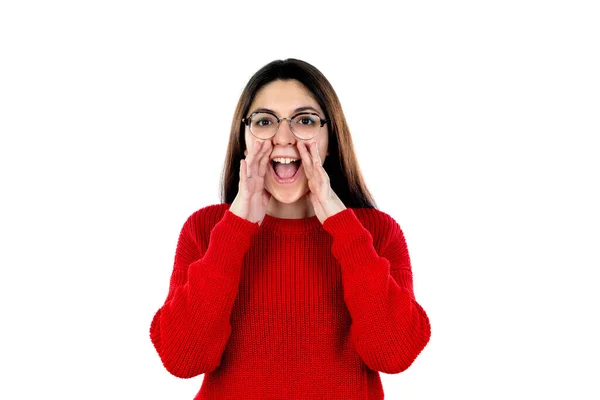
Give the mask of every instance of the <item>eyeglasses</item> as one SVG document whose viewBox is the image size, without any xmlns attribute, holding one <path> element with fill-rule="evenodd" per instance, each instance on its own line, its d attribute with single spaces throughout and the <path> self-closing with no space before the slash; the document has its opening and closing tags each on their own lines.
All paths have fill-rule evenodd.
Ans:
<svg viewBox="0 0 600 400">
<path fill-rule="evenodd" d="M 317 113 L 300 113 L 288 118 L 279 118 L 275 115 L 267 112 L 254 112 L 247 118 L 243 118 L 242 121 L 246 126 L 249 126 L 250 132 L 256 137 L 260 139 L 268 139 L 274 136 L 278 131 L 281 120 L 288 120 L 292 133 L 301 140 L 308 140 L 314 138 L 319 132 L 323 125 L 329 122 L 329 120 L 321 119 Z"/>
</svg>

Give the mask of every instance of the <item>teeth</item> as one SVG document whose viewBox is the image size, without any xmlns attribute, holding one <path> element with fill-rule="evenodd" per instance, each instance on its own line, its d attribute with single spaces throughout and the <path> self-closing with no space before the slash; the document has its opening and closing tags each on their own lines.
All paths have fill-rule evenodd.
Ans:
<svg viewBox="0 0 600 400">
<path fill-rule="evenodd" d="M 297 159 L 289 158 L 275 158 L 271 161 L 281 162 L 279 163 L 289 164 L 289 163 L 294 161 L 298 161 Z"/>
</svg>

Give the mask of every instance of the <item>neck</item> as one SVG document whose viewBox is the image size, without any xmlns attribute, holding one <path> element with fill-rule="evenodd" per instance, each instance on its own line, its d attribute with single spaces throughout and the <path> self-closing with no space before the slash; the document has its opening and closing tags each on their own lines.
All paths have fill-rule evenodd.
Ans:
<svg viewBox="0 0 600 400">
<path fill-rule="evenodd" d="M 315 216 L 314 209 L 308 195 L 303 195 L 300 199 L 293 203 L 283 203 L 272 197 L 271 198 L 266 213 L 272 217 L 290 219 L 300 219 Z"/>
</svg>

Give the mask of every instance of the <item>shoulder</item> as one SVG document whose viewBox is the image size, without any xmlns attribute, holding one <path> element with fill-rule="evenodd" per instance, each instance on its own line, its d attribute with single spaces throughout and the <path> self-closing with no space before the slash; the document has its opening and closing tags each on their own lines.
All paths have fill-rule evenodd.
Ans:
<svg viewBox="0 0 600 400">
<path fill-rule="evenodd" d="M 399 229 L 399 224 L 392 216 L 385 212 L 375 208 L 352 208 L 352 210 L 356 216 L 366 229 L 371 230 L 384 230 L 397 227 Z"/>
<path fill-rule="evenodd" d="M 207 244 L 210 233 L 215 225 L 222 219 L 225 213 L 229 208 L 231 204 L 223 203 L 218 204 L 213 204 L 201 208 L 191 214 L 186 221 L 183 228 L 189 235 L 193 237 L 198 244 L 202 243 Z"/>
<path fill-rule="evenodd" d="M 231 204 L 222 203 L 218 204 L 214 204 L 203 207 L 192 213 L 189 217 L 187 223 L 207 224 L 216 224 L 223 216 L 226 210 L 229 209 L 230 205 Z"/>
<path fill-rule="evenodd" d="M 378 249 L 384 247 L 393 241 L 404 241 L 404 235 L 399 223 L 389 214 L 376 208 L 352 208 L 352 210 L 365 229 L 372 235 L 374 246 Z"/>
</svg>

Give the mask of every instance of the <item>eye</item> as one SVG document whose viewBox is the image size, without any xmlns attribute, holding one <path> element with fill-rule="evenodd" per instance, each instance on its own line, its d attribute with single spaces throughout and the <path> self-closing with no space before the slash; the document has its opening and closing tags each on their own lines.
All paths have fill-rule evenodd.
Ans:
<svg viewBox="0 0 600 400">
<path fill-rule="evenodd" d="M 309 126 L 315 124 L 316 122 L 317 117 L 313 115 L 309 114 L 303 114 L 299 115 L 294 118 L 294 122 L 298 124 L 303 125 Z"/>
<path fill-rule="evenodd" d="M 256 128 L 265 128 L 277 123 L 275 117 L 269 114 L 264 113 L 260 113 L 255 115 L 252 119 L 252 126 Z"/>
<path fill-rule="evenodd" d="M 261 126 L 267 126 L 271 124 L 272 122 L 268 119 L 260 119 L 256 121 L 256 125 Z"/>
</svg>

